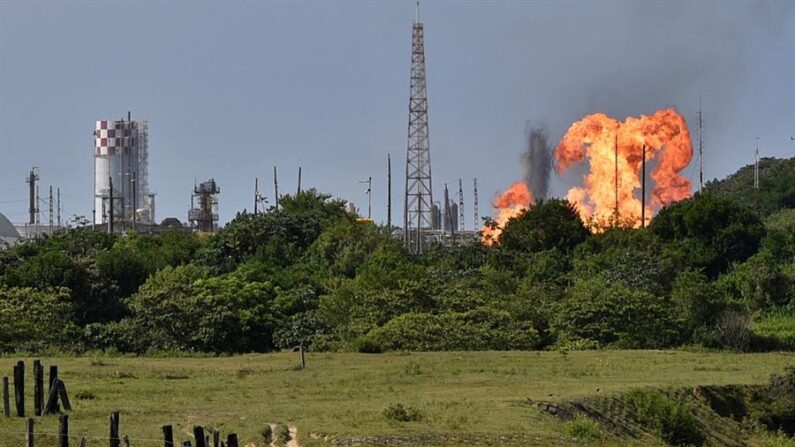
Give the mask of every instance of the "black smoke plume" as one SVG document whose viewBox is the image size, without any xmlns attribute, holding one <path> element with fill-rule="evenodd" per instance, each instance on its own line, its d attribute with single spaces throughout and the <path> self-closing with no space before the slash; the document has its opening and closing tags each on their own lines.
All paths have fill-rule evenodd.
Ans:
<svg viewBox="0 0 795 447">
<path fill-rule="evenodd" d="M 546 199 L 548 194 L 550 176 L 552 165 L 552 156 L 551 149 L 549 145 L 549 134 L 547 130 L 541 127 L 536 127 L 528 124 L 525 130 L 525 134 L 526 148 L 522 155 L 522 162 L 524 174 L 524 181 L 531 190 L 536 201 Z"/>
</svg>

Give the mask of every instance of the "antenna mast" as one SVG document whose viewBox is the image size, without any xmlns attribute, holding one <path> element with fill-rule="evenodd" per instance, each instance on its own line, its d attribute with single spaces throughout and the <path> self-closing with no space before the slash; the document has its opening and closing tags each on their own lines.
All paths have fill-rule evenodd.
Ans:
<svg viewBox="0 0 795 447">
<path fill-rule="evenodd" d="M 423 229 L 432 229 L 433 202 L 429 142 L 428 108 L 424 42 L 424 28 L 419 19 L 419 3 L 417 3 L 417 16 L 413 25 L 412 40 L 408 134 L 408 142 L 406 162 L 406 177 L 404 223 L 404 242 L 406 247 L 415 254 L 419 254 L 423 251 L 422 236 Z M 419 240 L 410 241 L 414 233 Z"/>
<path fill-rule="evenodd" d="M 477 178 L 473 178 L 474 190 L 473 204 L 474 218 L 474 230 L 478 230 L 480 225 L 480 221 L 478 205 L 478 193 Z"/>
<path fill-rule="evenodd" d="M 465 222 L 464 203 L 463 188 L 462 183 L 462 179 L 459 178 L 458 182 L 459 184 L 459 189 L 458 194 L 459 198 L 459 202 L 458 206 L 459 210 L 459 231 L 465 231 Z"/>
</svg>

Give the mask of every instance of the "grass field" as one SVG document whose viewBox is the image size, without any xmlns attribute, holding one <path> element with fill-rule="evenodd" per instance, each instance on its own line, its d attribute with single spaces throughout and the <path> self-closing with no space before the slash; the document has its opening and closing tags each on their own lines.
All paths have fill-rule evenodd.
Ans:
<svg viewBox="0 0 795 447">
<path fill-rule="evenodd" d="M 131 447 L 162 446 L 160 426 L 172 423 L 178 440 L 188 439 L 192 425 L 201 425 L 239 434 L 243 445 L 261 440 L 259 433 L 267 423 L 284 422 L 297 427 L 301 446 L 319 444 L 309 438 L 309 433 L 362 436 L 419 433 L 480 434 L 490 436 L 521 434 L 541 445 L 569 445 L 562 423 L 529 405 L 527 399 L 553 401 L 596 394 L 620 392 L 635 387 L 684 387 L 700 384 L 760 384 L 787 365 L 795 365 L 795 355 L 778 353 L 754 354 L 705 353 L 657 351 L 588 351 L 584 352 L 498 352 L 351 354 L 310 353 L 307 357 L 308 370 L 297 369 L 298 354 L 290 353 L 213 358 L 42 358 L 44 365 L 58 364 L 75 408 L 70 417 L 70 434 L 89 437 L 88 446 L 107 446 L 107 420 L 112 409 L 121 411 L 121 433 L 131 437 Z M 24 422 L 21 418 L 0 419 L 0 446 L 22 446 Z M 399 422 L 386 418 L 383 410 L 395 402 L 420 410 L 420 421 Z M 55 433 L 58 417 L 36 418 L 37 433 Z M 32 413 L 32 363 L 27 359 L 27 408 Z M 0 358 L 0 373 L 10 376 L 17 358 Z M 43 435 L 37 439 L 37 447 L 55 446 L 54 437 Z"/>
</svg>

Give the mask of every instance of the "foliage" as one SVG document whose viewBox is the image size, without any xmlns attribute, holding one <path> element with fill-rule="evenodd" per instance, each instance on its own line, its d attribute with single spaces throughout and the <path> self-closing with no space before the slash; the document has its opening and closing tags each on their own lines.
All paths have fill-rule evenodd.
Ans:
<svg viewBox="0 0 795 447">
<path fill-rule="evenodd" d="M 699 446 L 705 443 L 705 435 L 699 426 L 689 406 L 679 401 L 673 399 L 656 390 L 635 390 L 627 394 L 626 399 L 631 416 L 634 420 L 657 435 L 669 444 L 680 446 Z"/>
<path fill-rule="evenodd" d="M 382 327 L 373 330 L 368 334 L 367 338 L 385 350 L 401 350 L 422 351 L 445 350 L 451 351 L 462 350 L 501 350 L 532 349 L 536 347 L 539 341 L 538 333 L 528 323 L 516 321 L 506 312 L 485 308 L 480 308 L 464 313 L 449 312 L 440 314 L 418 313 L 406 313 L 390 321 Z"/>
<path fill-rule="evenodd" d="M 590 340 L 603 345 L 614 345 L 626 348 L 656 348 L 670 346 L 679 341 L 680 329 L 670 305 L 664 297 L 657 297 L 646 291 L 631 288 L 621 283 L 610 283 L 600 277 L 587 280 L 582 280 L 575 284 L 570 297 L 562 303 L 553 323 L 553 328 L 562 340 Z"/>
<path fill-rule="evenodd" d="M 50 346 L 59 346 L 64 347 L 68 345 L 76 329 L 72 319 L 73 310 L 69 300 L 68 291 L 64 289 L 53 289 L 46 291 L 41 291 L 30 288 L 14 288 L 0 287 L 0 352 L 12 352 L 20 350 L 34 350 Z"/>
<path fill-rule="evenodd" d="M 526 252 L 535 252 L 547 250 L 554 248 L 565 251 L 571 250 L 588 237 L 588 231 L 585 227 L 574 205 L 565 200 L 551 200 L 540 202 L 529 208 L 519 216 L 508 221 L 500 236 L 500 245 L 502 249 Z"/>
<path fill-rule="evenodd" d="M 564 432 L 569 436 L 579 441 L 588 442 L 592 442 L 599 441 L 602 437 L 602 435 L 597 422 L 587 416 L 580 414 L 578 414 L 575 418 L 567 422 L 564 427 Z"/>
<path fill-rule="evenodd" d="M 766 216 L 783 208 L 795 208 L 795 158 L 785 159 L 778 159 L 765 157 L 759 160 L 759 188 L 754 188 L 754 165 L 747 165 L 725 179 L 720 181 L 710 181 L 705 186 L 705 192 L 731 200 L 746 207 L 756 210 L 761 215 Z"/>
<path fill-rule="evenodd" d="M 677 242 L 694 256 L 692 267 L 702 268 L 711 279 L 725 272 L 735 263 L 743 262 L 756 252 L 765 233 L 765 228 L 760 219 L 749 210 L 729 200 L 708 194 L 703 194 L 694 198 L 676 203 L 660 211 L 650 226 L 651 231 L 665 241 Z"/>
<path fill-rule="evenodd" d="M 269 282 L 247 281 L 243 274 L 236 272 L 216 277 L 209 277 L 206 269 L 189 265 L 174 268 L 168 267 L 153 276 L 129 302 L 133 315 L 130 319 L 131 332 L 149 348 L 215 352 L 238 352 L 265 351 L 273 348 L 272 336 L 275 317 L 271 311 L 275 293 Z"/>
<path fill-rule="evenodd" d="M 314 190 L 280 198 L 280 206 L 255 215 L 243 211 L 216 234 L 202 236 L 172 229 L 152 234 L 123 233 L 113 236 L 89 227 L 61 232 L 0 249 L 0 289 L 42 297 L 46 309 L 63 306 L 57 326 L 74 335 L 69 348 L 141 353 L 163 352 L 228 353 L 290 349 L 301 344 L 314 350 L 358 350 L 364 352 L 414 350 L 656 348 L 684 343 L 739 350 L 795 349 L 785 327 L 795 307 L 795 209 L 786 209 L 791 187 L 783 183 L 748 204 L 742 188 L 726 194 L 717 186 L 661 211 L 648 229 L 616 224 L 591 235 L 572 205 L 564 200 L 542 201 L 507 223 L 500 244 L 486 246 L 475 242 L 451 246 L 433 243 L 423 255 L 410 254 L 388 228 L 359 220 L 344 210 L 344 202 Z M 21 310 L 33 304 L 17 300 L 13 312 L 20 328 L 5 333 L 4 350 L 61 348 L 63 339 L 55 336 L 30 344 L 34 311 L 30 318 Z M 767 160 L 764 165 L 785 165 Z"/>
</svg>

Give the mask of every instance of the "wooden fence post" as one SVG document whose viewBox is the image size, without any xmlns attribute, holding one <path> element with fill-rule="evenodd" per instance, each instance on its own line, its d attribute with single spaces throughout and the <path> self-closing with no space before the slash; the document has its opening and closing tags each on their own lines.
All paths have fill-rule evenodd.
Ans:
<svg viewBox="0 0 795 447">
<path fill-rule="evenodd" d="M 23 361 L 19 361 L 14 369 L 14 376 L 15 399 L 17 414 L 20 418 L 25 416 L 24 393 L 24 370 L 25 366 Z"/>
<path fill-rule="evenodd" d="M 68 421 L 68 415 L 61 413 L 59 421 L 59 442 L 58 447 L 69 447 Z"/>
<path fill-rule="evenodd" d="M 68 396 L 66 389 L 65 383 L 59 379 L 57 388 L 58 394 L 65 410 L 70 412 L 72 409 Z"/>
<path fill-rule="evenodd" d="M 56 380 L 58 379 L 58 365 L 51 365 L 49 369 L 49 387 L 48 392 L 51 393 Z M 56 400 L 54 407 L 50 410 L 57 413 L 60 412 L 60 408 Z"/>
<path fill-rule="evenodd" d="M 303 343 L 301 343 L 299 348 L 300 350 L 300 356 L 301 364 L 301 368 L 304 369 L 306 368 L 305 349 Z"/>
<path fill-rule="evenodd" d="M 120 447 L 119 430 L 119 411 L 115 411 L 111 413 L 110 419 L 109 440 L 109 447 Z"/>
<path fill-rule="evenodd" d="M 81 439 L 79 447 L 86 447 L 86 439 L 85 437 L 81 437 Z"/>
<path fill-rule="evenodd" d="M 233 433 L 232 433 L 227 436 L 227 447 L 238 447 L 238 442 L 237 435 Z"/>
<path fill-rule="evenodd" d="M 164 439 L 164 447 L 174 447 L 173 434 L 173 430 L 171 425 L 164 425 L 162 428 Z"/>
<path fill-rule="evenodd" d="M 8 377 L 3 377 L 2 389 L 3 407 L 3 417 L 10 417 L 11 413 L 10 412 L 9 389 L 9 382 Z"/>
<path fill-rule="evenodd" d="M 130 447 L 130 443 L 129 439 L 127 435 L 124 435 L 123 439 L 124 445 L 126 447 Z"/>
<path fill-rule="evenodd" d="M 44 376 L 43 367 L 40 360 L 34 360 L 33 364 L 34 384 L 34 414 L 37 416 L 42 416 L 44 403 L 44 392 L 43 388 L 44 384 L 43 380 Z"/>
<path fill-rule="evenodd" d="M 57 412 L 58 404 L 58 391 L 59 387 L 57 383 L 55 385 L 50 387 L 49 395 L 43 410 L 43 414 L 46 415 L 52 413 Z M 61 381 L 56 378 L 56 383 Z"/>
<path fill-rule="evenodd" d="M 213 447 L 220 447 L 220 432 L 217 430 L 213 430 Z"/>
<path fill-rule="evenodd" d="M 25 443 L 26 447 L 35 447 L 34 442 L 34 418 L 28 418 L 26 425 L 26 439 Z"/>
<path fill-rule="evenodd" d="M 205 443 L 205 438 L 204 431 L 203 427 L 199 426 L 194 426 L 193 429 L 196 447 L 207 447 Z"/>
</svg>

